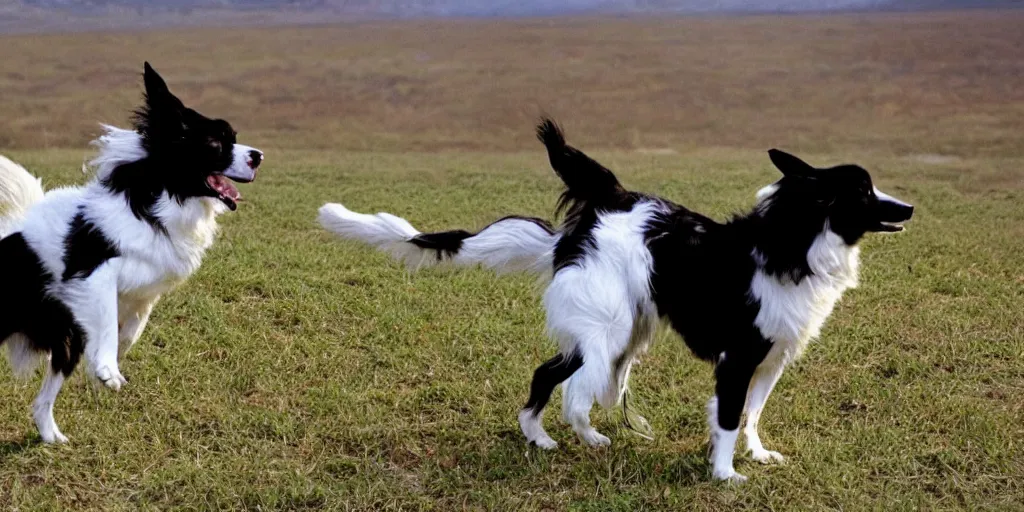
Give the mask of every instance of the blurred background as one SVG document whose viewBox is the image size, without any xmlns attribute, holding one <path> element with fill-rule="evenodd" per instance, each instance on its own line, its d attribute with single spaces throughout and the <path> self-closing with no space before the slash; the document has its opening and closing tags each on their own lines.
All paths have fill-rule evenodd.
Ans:
<svg viewBox="0 0 1024 512">
<path fill-rule="evenodd" d="M 1014 152 L 1023 112 L 1020 49 L 1024 47 L 1019 0 L 591 0 L 500 2 L 457 0 L 416 1 L 324 0 L 176 0 L 170 1 L 0 0 L 3 71 L 0 75 L 0 147 L 23 148 L 81 146 L 97 133 L 96 121 L 121 122 L 138 99 L 137 75 L 144 59 L 168 75 L 176 91 L 217 115 L 230 116 L 245 132 L 269 146 L 347 149 L 533 149 L 530 126 L 542 110 L 588 128 L 577 135 L 583 143 L 623 148 L 702 145 L 756 147 L 785 143 L 795 150 L 830 151 L 853 148 L 876 151 L 973 154 Z"/>
</svg>

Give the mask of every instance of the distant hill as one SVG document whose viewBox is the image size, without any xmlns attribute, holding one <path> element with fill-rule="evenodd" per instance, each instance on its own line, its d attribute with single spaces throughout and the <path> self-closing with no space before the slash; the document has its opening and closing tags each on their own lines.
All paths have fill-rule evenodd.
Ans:
<svg viewBox="0 0 1024 512">
<path fill-rule="evenodd" d="M 284 10 L 288 11 L 319 10 L 357 14 L 374 13 L 391 16 L 417 16 L 422 15 L 445 16 L 504 16 L 552 14 L 589 11 L 602 12 L 646 12 L 659 11 L 692 12 L 822 11 L 860 9 L 936 9 L 1005 6 L 1024 6 L 1024 0 L 157 0 L 20 0 L 21 4 L 30 7 L 85 12 L 132 10 L 144 11 L 190 12 L 198 9 L 233 10 Z M 0 6 L 19 4 L 19 0 L 0 0 Z"/>
<path fill-rule="evenodd" d="M 1024 0 L 0 0 L 0 32 L 40 32 L 121 29 L 140 29 L 168 26 L 203 25 L 207 26 L 294 23 L 302 24 L 374 19 L 457 17 L 510 17 L 582 14 L 680 13 L 685 14 L 791 12 L 827 12 L 877 10 L 891 11 L 978 8 L 1003 8 L 1024 7 Z"/>
</svg>

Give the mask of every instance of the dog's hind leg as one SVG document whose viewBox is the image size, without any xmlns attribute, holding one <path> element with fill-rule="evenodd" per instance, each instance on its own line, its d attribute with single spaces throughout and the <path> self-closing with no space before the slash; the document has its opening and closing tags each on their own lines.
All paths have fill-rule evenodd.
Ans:
<svg viewBox="0 0 1024 512">
<path fill-rule="evenodd" d="M 614 391 L 608 389 L 614 383 L 609 361 L 590 355 L 592 357 L 584 356 L 583 366 L 573 374 L 566 382 L 563 395 L 563 419 L 570 424 L 579 437 L 588 445 L 596 447 L 610 445 L 610 439 L 597 431 L 590 424 L 590 411 L 595 400 L 610 395 L 614 395 Z"/>
<path fill-rule="evenodd" d="M 563 317 L 559 321 L 565 326 L 567 318 L 574 321 L 569 327 L 577 331 L 569 335 L 563 335 L 559 337 L 563 351 L 570 347 L 582 356 L 582 366 L 568 378 L 564 386 L 562 416 L 584 442 L 591 446 L 605 446 L 610 444 L 609 438 L 596 431 L 590 424 L 590 411 L 595 401 L 606 407 L 615 407 L 620 393 L 616 364 L 629 348 L 633 319 L 626 308 L 613 308 L 611 314 L 606 311 L 601 315 L 595 315 L 589 310 L 586 315 Z M 561 333 L 572 332 L 568 329 L 562 328 Z M 549 323 L 552 315 L 549 311 Z"/>
<path fill-rule="evenodd" d="M 584 360 L 576 350 L 569 354 L 559 354 L 542 364 L 535 370 L 529 398 L 526 404 L 519 414 L 519 422 L 523 433 L 529 442 L 543 449 L 554 449 L 558 445 L 544 430 L 542 421 L 543 415 L 543 410 L 549 401 L 554 388 L 568 378 L 582 366 Z"/>
<path fill-rule="evenodd" d="M 79 323 L 75 321 L 71 312 L 62 303 L 47 300 L 36 316 L 24 326 L 24 339 L 38 350 L 45 350 L 49 352 L 49 359 L 46 372 L 41 389 L 33 403 L 33 418 L 43 442 L 48 443 L 64 443 L 68 441 L 56 424 L 53 413 L 55 402 L 65 380 L 73 371 L 78 364 L 84 348 L 83 333 Z"/>
<path fill-rule="evenodd" d="M 143 332 L 148 322 L 149 317 L 154 306 L 161 296 L 156 295 L 149 299 L 120 302 L 118 308 L 118 360 L 122 359 L 127 352 L 137 341 Z"/>
<path fill-rule="evenodd" d="M 43 442 L 49 444 L 69 442 L 67 438 L 61 432 L 55 421 L 53 411 L 55 401 L 62 387 L 65 377 L 63 373 L 51 366 L 48 370 L 39 393 L 33 403 L 33 418 Z"/>
<path fill-rule="evenodd" d="M 33 347 L 30 340 L 23 333 L 14 333 L 4 340 L 0 340 L 0 343 L 6 348 L 9 362 L 14 372 L 15 376 L 26 378 L 32 376 L 45 357 L 45 352 L 40 351 Z"/>
<path fill-rule="evenodd" d="M 759 419 L 767 399 L 783 372 L 784 364 L 780 363 L 768 365 L 763 364 L 757 368 L 749 387 L 745 409 L 746 415 L 746 423 L 743 430 L 746 438 L 747 449 L 751 452 L 752 459 L 762 463 L 782 462 L 784 458 L 779 452 L 766 450 L 761 442 L 758 431 Z"/>
<path fill-rule="evenodd" d="M 629 345 L 624 353 L 616 360 L 615 369 L 615 385 L 611 390 L 615 391 L 614 403 L 622 403 L 624 419 L 626 426 L 643 437 L 650 439 L 652 435 L 650 425 L 645 418 L 629 408 L 626 396 L 629 388 L 628 384 L 631 368 L 647 350 L 653 339 L 657 325 L 657 317 L 655 313 L 638 309 L 637 315 Z M 610 402 L 612 398 L 606 397 L 605 402 Z M 606 404 L 609 408 L 612 404 Z"/>
</svg>

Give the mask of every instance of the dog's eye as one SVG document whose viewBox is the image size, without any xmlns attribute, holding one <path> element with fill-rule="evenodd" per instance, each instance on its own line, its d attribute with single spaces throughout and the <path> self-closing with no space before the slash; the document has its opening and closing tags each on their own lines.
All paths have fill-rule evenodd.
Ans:
<svg viewBox="0 0 1024 512">
<path fill-rule="evenodd" d="M 211 139 L 209 142 L 209 146 L 215 150 L 220 151 L 222 147 L 222 145 L 220 141 L 215 139 Z"/>
</svg>

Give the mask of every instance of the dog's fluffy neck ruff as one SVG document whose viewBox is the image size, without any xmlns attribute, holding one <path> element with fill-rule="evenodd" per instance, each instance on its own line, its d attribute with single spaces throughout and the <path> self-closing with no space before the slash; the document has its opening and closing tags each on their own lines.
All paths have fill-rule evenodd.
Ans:
<svg viewBox="0 0 1024 512">
<path fill-rule="evenodd" d="M 201 227 L 205 224 L 214 223 L 216 216 L 227 211 L 223 203 L 211 197 L 172 198 L 167 190 L 163 190 L 158 197 L 154 198 L 152 207 L 141 215 L 138 208 L 132 207 L 133 214 L 140 219 L 152 223 L 157 230 L 171 236 L 175 234 L 191 237 L 198 236 L 212 243 L 212 232 L 207 235 Z M 98 186 L 114 194 L 123 194 L 130 205 L 133 201 L 130 190 L 119 192 L 109 185 L 109 179 L 123 166 L 144 164 L 150 157 L 143 145 L 143 138 L 138 132 L 107 125 L 102 125 L 106 133 L 92 143 L 100 149 L 97 156 L 88 163 L 94 174 L 93 186 Z"/>
<path fill-rule="evenodd" d="M 858 285 L 860 249 L 856 243 L 850 244 L 832 230 L 827 217 L 804 213 L 804 218 L 796 220 L 791 217 L 786 206 L 772 200 L 779 187 L 772 185 L 757 192 L 758 203 L 749 215 L 735 220 L 733 224 L 746 225 L 742 230 L 752 235 L 751 256 L 756 266 L 750 287 L 750 295 L 760 306 L 754 322 L 764 337 L 776 343 L 766 359 L 769 366 L 787 364 L 800 356 L 808 343 L 819 336 L 822 326 L 845 291 Z"/>
<path fill-rule="evenodd" d="M 804 279 L 811 276 L 828 277 L 844 288 L 856 286 L 857 276 L 858 240 L 846 240 L 832 229 L 823 209 L 817 209 L 816 205 L 796 202 L 777 197 L 781 188 L 774 183 L 757 191 L 757 205 L 746 215 L 737 217 L 728 224 L 739 231 L 739 236 L 751 241 L 751 252 L 759 269 L 783 282 L 799 285 Z"/>
<path fill-rule="evenodd" d="M 85 187 L 84 194 L 101 198 L 114 196 L 116 201 L 103 200 L 90 202 L 91 208 L 105 210 L 94 215 L 98 222 L 109 221 L 108 231 L 118 233 L 127 228 L 136 235 L 133 240 L 121 236 L 117 241 L 122 251 L 148 253 L 147 259 L 159 255 L 162 261 L 157 264 L 170 272 L 172 281 L 182 280 L 199 267 L 206 250 L 213 244 L 218 228 L 215 217 L 228 210 L 224 204 L 212 197 L 173 198 L 165 189 L 151 199 L 141 215 L 137 204 L 133 204 L 132 189 L 118 191 L 109 185 L 109 178 L 123 166 L 142 164 L 150 158 L 143 146 L 142 136 L 138 132 L 104 125 L 106 133 L 93 143 L 99 148 L 98 155 L 89 163 L 95 176 Z"/>
<path fill-rule="evenodd" d="M 145 159 L 148 155 L 143 146 L 141 135 L 135 131 L 104 124 L 102 129 L 106 132 L 92 143 L 99 150 L 97 155 L 89 164 L 93 171 L 96 179 L 101 181 L 109 177 L 118 167 Z"/>
</svg>

